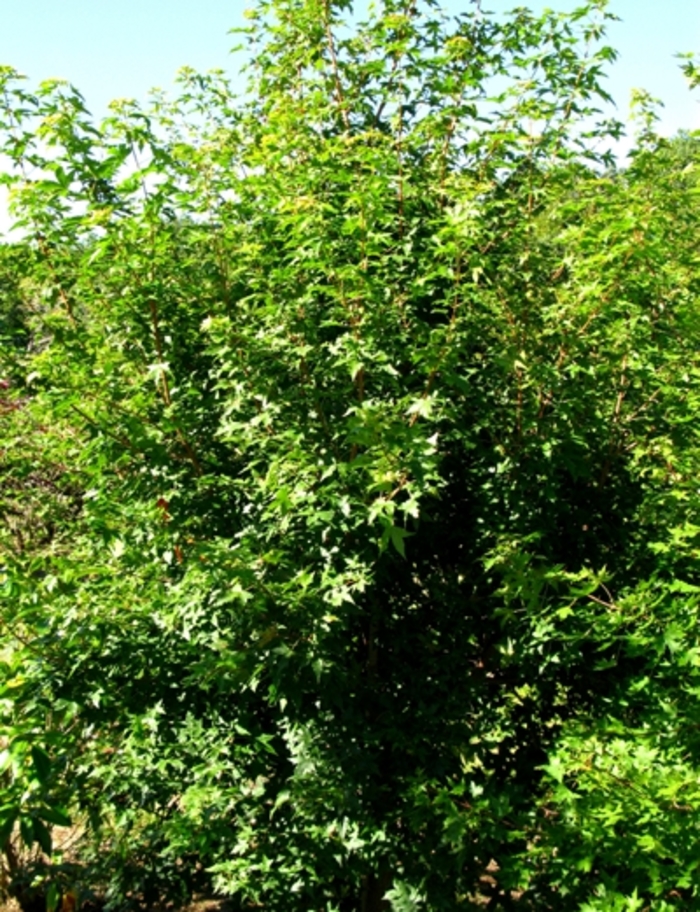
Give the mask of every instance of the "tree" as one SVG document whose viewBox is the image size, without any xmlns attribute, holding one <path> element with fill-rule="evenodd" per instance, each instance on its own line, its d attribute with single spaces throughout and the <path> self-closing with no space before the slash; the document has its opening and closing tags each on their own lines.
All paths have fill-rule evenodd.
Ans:
<svg viewBox="0 0 700 912">
<path fill-rule="evenodd" d="M 614 172 L 605 146 L 622 129 L 596 109 L 608 100 L 599 78 L 615 52 L 598 44 L 610 14 L 599 0 L 569 14 L 516 12 L 501 22 L 476 8 L 450 21 L 435 4 L 389 0 L 348 29 L 349 5 L 318 0 L 272 0 L 249 13 L 249 95 L 235 100 L 223 76 L 181 71 L 179 99 L 156 96 L 149 110 L 122 101 L 99 127 L 92 124 L 78 91 L 54 81 L 30 94 L 12 70 L 4 70 L 3 146 L 32 278 L 20 287 L 44 303 L 31 311 L 39 346 L 26 353 L 16 408 L 5 410 L 4 477 L 22 478 L 40 457 L 56 487 L 51 526 L 28 541 L 5 535 L 3 840 L 19 822 L 24 840 L 51 855 L 51 829 L 69 814 L 88 827 L 81 867 L 46 867 L 54 902 L 67 879 L 104 889 L 110 909 L 187 895 L 212 883 L 244 908 L 338 910 L 497 908 L 567 909 L 688 908 L 697 901 L 698 447 L 692 424 L 698 398 L 697 200 L 650 126 L 626 171 Z"/>
</svg>

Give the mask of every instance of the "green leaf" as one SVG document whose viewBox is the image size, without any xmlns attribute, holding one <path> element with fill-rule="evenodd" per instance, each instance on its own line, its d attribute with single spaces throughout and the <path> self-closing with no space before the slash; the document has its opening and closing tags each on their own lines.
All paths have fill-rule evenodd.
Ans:
<svg viewBox="0 0 700 912">
<path fill-rule="evenodd" d="M 389 533 L 391 542 L 395 549 L 402 557 L 406 558 L 405 545 L 404 543 L 406 538 L 410 537 L 410 533 L 400 527 L 392 525 L 390 528 Z"/>
<path fill-rule="evenodd" d="M 49 823 L 63 827 L 68 827 L 72 825 L 71 817 L 61 808 L 57 806 L 46 806 L 36 810 L 36 812 L 39 817 Z"/>
<path fill-rule="evenodd" d="M 20 816 L 20 835 L 25 846 L 29 849 L 32 847 L 35 841 L 34 820 L 28 816 Z"/>
<path fill-rule="evenodd" d="M 52 854 L 52 838 L 50 830 L 46 826 L 38 817 L 34 817 L 32 821 L 33 833 L 36 840 L 44 853 L 49 856 Z"/>
<path fill-rule="evenodd" d="M 49 756 L 43 749 L 33 744 L 31 750 L 31 755 L 33 764 L 37 777 L 42 784 L 46 783 L 52 771 L 52 764 Z"/>
<path fill-rule="evenodd" d="M 46 893 L 46 912 L 53 912 L 57 909 L 62 896 L 61 891 L 55 882 L 51 882 Z"/>
</svg>

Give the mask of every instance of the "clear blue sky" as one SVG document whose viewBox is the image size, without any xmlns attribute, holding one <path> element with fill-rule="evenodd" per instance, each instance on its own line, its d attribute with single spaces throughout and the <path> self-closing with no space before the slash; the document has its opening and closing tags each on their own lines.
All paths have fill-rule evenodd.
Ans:
<svg viewBox="0 0 700 912">
<path fill-rule="evenodd" d="M 144 99 L 150 87 L 169 88 L 176 70 L 184 64 L 204 70 L 218 66 L 234 73 L 238 65 L 228 52 L 236 39 L 226 32 L 244 21 L 245 0 L 90 0 L 0 0 L 0 63 L 10 64 L 28 75 L 35 84 L 48 77 L 64 77 L 74 83 L 86 97 L 93 114 L 103 116 L 108 101 L 118 96 Z M 620 113 L 626 113 L 630 89 L 634 86 L 643 87 L 665 100 L 664 131 L 700 128 L 700 90 L 691 96 L 672 56 L 679 51 L 700 50 L 700 0 L 611 0 L 610 8 L 624 20 L 610 27 L 608 39 L 622 53 L 607 84 L 620 105 Z M 546 5 L 558 9 L 573 9 L 584 1 L 578 0 L 482 0 L 482 7 L 500 12 L 521 4 L 539 11 Z M 445 5 L 453 11 L 468 8 L 467 0 L 447 0 Z"/>
</svg>

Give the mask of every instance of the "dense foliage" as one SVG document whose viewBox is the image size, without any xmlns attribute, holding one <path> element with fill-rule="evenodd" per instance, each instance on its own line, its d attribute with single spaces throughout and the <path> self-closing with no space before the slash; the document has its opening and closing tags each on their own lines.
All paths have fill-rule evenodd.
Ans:
<svg viewBox="0 0 700 912">
<path fill-rule="evenodd" d="M 623 170 L 608 151 L 622 127 L 599 112 L 609 101 L 600 79 L 615 52 L 600 44 L 609 11 L 597 0 L 570 14 L 515 12 L 500 20 L 477 7 L 450 19 L 430 0 L 384 0 L 359 23 L 347 3 L 328 0 L 262 0 L 248 15 L 249 91 L 237 99 L 222 74 L 181 71 L 177 99 L 155 94 L 148 109 L 123 100 L 96 126 L 76 89 L 53 80 L 31 93 L 14 70 L 2 69 L 2 154 L 22 241 L 0 248 L 2 595 L 0 832 L 7 868 L 26 907 L 39 891 L 52 909 L 68 889 L 118 910 L 215 889 L 241 907 L 286 912 L 399 912 L 480 908 L 590 911 L 700 909 L 700 613 L 698 217 L 696 138 L 660 139 L 649 97 L 637 94 L 637 145 Z"/>
</svg>

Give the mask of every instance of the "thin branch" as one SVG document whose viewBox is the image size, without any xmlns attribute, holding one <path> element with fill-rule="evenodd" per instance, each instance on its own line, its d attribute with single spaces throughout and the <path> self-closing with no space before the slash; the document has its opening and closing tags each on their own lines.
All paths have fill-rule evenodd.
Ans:
<svg viewBox="0 0 700 912">
<path fill-rule="evenodd" d="M 323 6 L 325 31 L 327 40 L 328 48 L 331 58 L 335 87 L 335 91 L 336 99 L 346 131 L 350 132 L 350 123 L 341 81 L 339 65 L 335 47 L 335 43 L 331 26 L 330 15 L 330 0 L 324 0 Z"/>
</svg>

